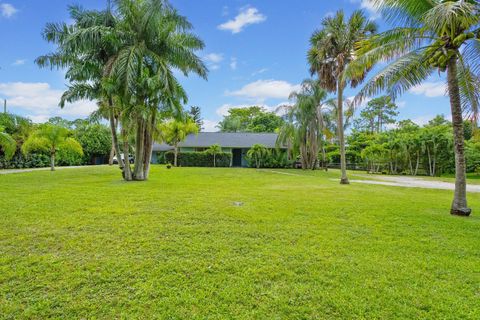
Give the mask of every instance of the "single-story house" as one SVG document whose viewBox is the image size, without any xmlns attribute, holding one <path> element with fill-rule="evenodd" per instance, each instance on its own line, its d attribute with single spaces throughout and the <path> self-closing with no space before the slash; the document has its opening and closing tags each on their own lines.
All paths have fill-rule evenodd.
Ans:
<svg viewBox="0 0 480 320">
<path fill-rule="evenodd" d="M 232 153 L 232 167 L 247 167 L 248 165 L 246 157 L 248 151 L 254 144 L 260 144 L 270 149 L 276 148 L 276 143 L 278 135 L 273 133 L 232 133 L 210 132 L 201 132 L 201 133 L 189 135 L 185 140 L 179 144 L 179 152 L 201 152 L 206 150 L 211 146 L 217 144 L 222 147 L 222 152 Z M 154 144 L 152 158 L 152 163 L 157 163 L 159 156 L 162 152 L 171 151 L 175 148 L 172 146 L 165 144 Z"/>
</svg>

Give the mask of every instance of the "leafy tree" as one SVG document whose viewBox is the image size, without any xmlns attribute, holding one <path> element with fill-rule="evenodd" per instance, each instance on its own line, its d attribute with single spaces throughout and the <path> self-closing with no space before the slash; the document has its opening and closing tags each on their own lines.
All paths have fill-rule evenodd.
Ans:
<svg viewBox="0 0 480 320">
<path fill-rule="evenodd" d="M 200 133 L 203 129 L 203 125 L 204 123 L 201 114 L 201 108 L 197 106 L 192 106 L 191 105 L 190 110 L 188 113 L 189 115 L 192 119 L 197 125 L 199 129 L 199 131 Z"/>
<path fill-rule="evenodd" d="M 346 77 L 345 71 L 348 66 L 356 57 L 354 51 L 358 42 L 375 33 L 377 28 L 375 24 L 367 19 L 362 11 L 355 11 L 347 20 L 343 11 L 339 11 L 333 16 L 324 18 L 322 22 L 322 28 L 314 33 L 310 38 L 311 47 L 308 53 L 308 58 L 311 74 L 317 74 L 322 87 L 329 91 L 337 93 L 337 106 L 338 110 L 337 115 L 338 139 L 340 147 L 341 163 L 341 184 L 349 184 L 346 169 L 346 163 L 343 110 L 344 106 L 344 91 L 347 86 L 356 87 L 364 78 L 369 68 L 365 68 L 349 77 Z"/>
<path fill-rule="evenodd" d="M 471 110 L 473 120 L 477 118 L 478 110 L 479 64 L 478 27 L 480 20 L 478 2 L 461 0 L 451 1 L 409 0 L 373 0 L 372 4 L 382 13 L 386 19 L 397 27 L 360 42 L 355 53 L 359 57 L 346 74 L 350 76 L 359 75 L 361 70 L 371 67 L 379 61 L 389 61 L 388 66 L 371 79 L 358 94 L 358 99 L 377 94 L 385 90 L 394 99 L 399 95 L 422 82 L 435 72 L 446 72 L 447 83 L 452 115 L 453 135 L 455 154 L 456 179 L 454 197 L 451 208 L 451 214 L 467 216 L 472 212 L 467 204 L 466 189 L 466 175 L 464 145 L 463 111 Z"/>
<path fill-rule="evenodd" d="M 197 125 L 194 121 L 189 118 L 185 118 L 187 119 L 182 121 L 176 120 L 172 120 L 167 122 L 160 125 L 159 130 L 161 133 L 161 137 L 164 141 L 170 145 L 174 146 L 174 166 L 177 166 L 178 152 L 178 146 L 180 142 L 184 141 L 187 136 L 191 134 L 197 134 L 199 129 Z"/>
<path fill-rule="evenodd" d="M 49 124 L 43 124 L 36 129 L 25 142 L 22 146 L 22 150 L 25 155 L 37 151 L 44 151 L 49 153 L 50 157 L 51 172 L 55 170 L 55 165 L 56 155 L 59 150 L 65 150 L 63 151 L 83 156 L 83 151 L 79 142 L 71 137 L 71 131 L 66 128 Z"/>
<path fill-rule="evenodd" d="M 260 144 L 254 144 L 248 151 L 246 156 L 253 160 L 257 169 L 261 167 L 262 163 L 266 158 L 269 154 L 269 150 L 264 146 Z"/>
<path fill-rule="evenodd" d="M 219 123 L 219 128 L 221 132 L 255 132 L 260 133 L 269 132 L 274 133 L 283 123 L 283 119 L 274 113 L 272 112 L 268 112 L 263 108 L 255 106 L 244 108 L 233 108 L 228 111 L 228 115 Z"/>
<path fill-rule="evenodd" d="M 392 124 L 396 122 L 395 118 L 398 116 L 397 105 L 388 96 L 384 96 L 372 100 L 368 102 L 367 107 L 362 110 L 360 114 L 360 119 L 357 121 L 356 125 L 361 128 L 367 128 L 372 132 L 381 133 L 384 129 L 385 125 Z"/>
<path fill-rule="evenodd" d="M 269 133 L 274 132 L 283 125 L 284 120 L 273 112 L 268 112 L 266 113 L 260 114 L 254 117 L 251 121 L 247 126 L 246 130 L 247 132 L 262 133 Z"/>
<path fill-rule="evenodd" d="M 80 127 L 75 130 L 75 137 L 77 141 L 81 144 L 84 154 L 85 162 L 92 163 L 93 157 L 98 156 L 107 156 L 110 152 L 112 148 L 112 142 L 111 133 L 108 127 L 100 124 L 88 124 Z"/>
<path fill-rule="evenodd" d="M 215 168 L 216 166 L 216 158 L 217 154 L 221 153 L 222 151 L 222 149 L 220 145 L 218 144 L 214 144 L 207 149 L 207 153 L 212 154 L 213 156 L 213 162 Z"/>
</svg>

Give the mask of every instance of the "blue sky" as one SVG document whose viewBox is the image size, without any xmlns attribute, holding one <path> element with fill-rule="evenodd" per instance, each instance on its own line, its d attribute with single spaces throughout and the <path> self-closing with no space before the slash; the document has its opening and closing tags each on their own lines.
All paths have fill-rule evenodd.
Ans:
<svg viewBox="0 0 480 320">
<path fill-rule="evenodd" d="M 265 0 L 203 0 L 199 1 L 185 0 L 171 0 L 172 4 L 193 23 L 196 32 L 206 43 L 205 51 L 199 53 L 209 66 L 210 72 L 208 81 L 194 77 L 179 76 L 189 95 L 189 105 L 197 105 L 201 107 L 207 131 L 215 131 L 215 126 L 229 108 L 237 106 L 261 105 L 272 110 L 277 106 L 288 101 L 289 92 L 296 89 L 301 81 L 309 76 L 306 55 L 310 35 L 320 24 L 322 18 L 342 8 L 348 13 L 360 7 L 385 30 L 386 26 L 365 0 L 343 0 L 331 1 L 319 0 L 283 1 Z M 29 117 L 36 122 L 45 121 L 49 117 L 58 115 L 71 119 L 87 116 L 96 107 L 93 102 L 85 101 L 79 102 L 60 110 L 58 106 L 58 100 L 66 84 L 62 71 L 40 70 L 34 63 L 35 58 L 55 49 L 41 38 L 41 31 L 47 22 L 68 21 L 67 6 L 74 3 L 90 8 L 100 9 L 105 6 L 106 0 L 0 0 L 0 99 L 8 99 L 9 111 Z M 438 76 L 397 99 L 401 119 L 410 118 L 421 124 L 441 113 L 450 116 L 448 100 L 444 95 L 444 81 Z M 350 89 L 346 95 L 353 96 L 356 92 Z"/>
</svg>

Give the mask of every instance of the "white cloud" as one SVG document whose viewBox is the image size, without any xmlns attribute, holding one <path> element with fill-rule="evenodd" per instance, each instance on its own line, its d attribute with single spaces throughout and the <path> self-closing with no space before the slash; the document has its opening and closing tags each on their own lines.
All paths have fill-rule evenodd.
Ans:
<svg viewBox="0 0 480 320">
<path fill-rule="evenodd" d="M 291 84 L 285 81 L 273 80 L 259 80 L 246 85 L 242 89 L 231 92 L 227 92 L 227 95 L 236 96 L 252 99 L 259 101 L 264 101 L 268 99 L 288 99 L 291 92 L 300 90 L 302 86 Z"/>
<path fill-rule="evenodd" d="M 221 54 L 215 53 L 211 53 L 209 54 L 208 54 L 204 57 L 206 61 L 214 63 L 221 63 L 219 62 L 223 61 L 223 55 Z"/>
<path fill-rule="evenodd" d="M 246 7 L 241 9 L 239 14 L 235 18 L 224 23 L 218 26 L 218 29 L 223 30 L 230 31 L 234 34 L 240 33 L 247 26 L 252 24 L 256 24 L 266 21 L 267 17 L 259 12 L 258 9 L 251 7 Z"/>
<path fill-rule="evenodd" d="M 396 102 L 396 105 L 399 107 L 397 108 L 402 108 L 406 107 L 406 101 L 400 101 Z"/>
<path fill-rule="evenodd" d="M 352 3 L 360 3 L 360 5 L 361 9 L 365 9 L 366 11 L 370 13 L 370 18 L 375 20 L 376 19 L 380 18 L 381 16 L 380 12 L 377 10 L 375 6 L 371 0 L 351 0 Z"/>
<path fill-rule="evenodd" d="M 16 14 L 18 11 L 14 6 L 8 3 L 0 3 L 0 12 L 3 17 L 8 18 L 9 18 Z"/>
<path fill-rule="evenodd" d="M 237 58 L 233 57 L 232 56 L 230 64 L 230 68 L 233 70 L 236 70 L 237 68 Z"/>
<path fill-rule="evenodd" d="M 26 62 L 26 60 L 24 59 L 19 59 L 17 60 L 11 65 L 16 66 L 20 66 L 25 64 Z"/>
<path fill-rule="evenodd" d="M 220 129 L 217 128 L 217 126 L 219 123 L 220 122 L 216 121 L 206 119 L 204 120 L 203 121 L 203 132 L 216 132 Z"/>
<path fill-rule="evenodd" d="M 223 54 L 217 53 L 211 53 L 204 56 L 204 60 L 205 60 L 207 64 L 209 69 L 213 70 L 217 70 L 220 69 L 220 64 L 224 59 Z"/>
<path fill-rule="evenodd" d="M 430 98 L 438 97 L 442 97 L 446 95 L 447 89 L 447 85 L 443 82 L 425 82 L 411 89 L 410 90 L 409 92 L 416 95 L 423 95 Z"/>
<path fill-rule="evenodd" d="M 58 105 L 63 91 L 54 89 L 47 83 L 31 83 L 17 82 L 15 83 L 0 83 L 0 95 L 5 97 L 8 102 L 8 106 L 20 109 L 30 117 L 33 121 L 42 121 L 53 116 L 60 116 L 74 118 L 82 118 L 87 116 L 97 109 L 96 103 L 91 101 L 79 101 L 72 104 L 67 104 L 63 110 Z"/>
</svg>

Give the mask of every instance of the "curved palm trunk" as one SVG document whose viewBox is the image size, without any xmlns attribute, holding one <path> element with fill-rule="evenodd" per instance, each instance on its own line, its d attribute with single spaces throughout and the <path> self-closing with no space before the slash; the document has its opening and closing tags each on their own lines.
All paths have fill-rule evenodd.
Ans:
<svg viewBox="0 0 480 320">
<path fill-rule="evenodd" d="M 451 215 L 469 216 L 471 213 L 471 209 L 467 207 L 466 188 L 466 167 L 464 151 L 464 133 L 462 111 L 458 80 L 457 77 L 457 59 L 456 57 L 449 60 L 447 73 L 449 94 L 451 106 L 454 142 L 456 175 L 454 197 L 451 209 Z"/>
<path fill-rule="evenodd" d="M 109 118 L 111 132 L 112 138 L 112 144 L 114 149 L 117 156 L 118 164 L 120 169 L 124 169 L 124 163 L 122 159 L 121 158 L 121 152 L 117 134 L 117 123 L 118 123 L 115 119 L 115 117 L 113 109 L 113 103 L 111 97 L 108 102 L 110 107 Z M 112 159 L 112 164 L 113 162 L 113 157 Z"/>
<path fill-rule="evenodd" d="M 343 83 L 339 83 L 338 88 L 337 106 L 338 120 L 337 126 L 340 151 L 341 169 L 341 177 L 340 184 L 350 184 L 347 176 L 346 165 L 346 158 L 345 145 L 344 130 L 343 107 L 343 93 L 344 87 Z"/>
</svg>

